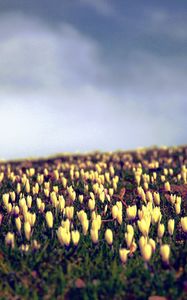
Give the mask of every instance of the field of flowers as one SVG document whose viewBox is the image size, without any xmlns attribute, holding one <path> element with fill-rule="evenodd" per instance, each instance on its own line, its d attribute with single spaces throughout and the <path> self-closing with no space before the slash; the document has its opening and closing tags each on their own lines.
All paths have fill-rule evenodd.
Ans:
<svg viewBox="0 0 187 300">
<path fill-rule="evenodd" d="M 129 152 L 97 153 L 82 155 L 63 155 L 58 157 L 39 160 L 30 160 L 6 162 L 0 161 L 0 299 L 121 299 L 156 299 L 187 299 L 187 147 L 164 147 L 151 149 L 141 149 Z"/>
</svg>

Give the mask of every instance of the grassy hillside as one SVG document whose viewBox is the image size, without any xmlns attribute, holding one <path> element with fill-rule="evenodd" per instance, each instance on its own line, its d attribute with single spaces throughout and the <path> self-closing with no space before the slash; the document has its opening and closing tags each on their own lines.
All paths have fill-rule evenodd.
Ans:
<svg viewBox="0 0 187 300">
<path fill-rule="evenodd" d="M 175 147 L 158 149 L 144 149 L 128 152 L 104 153 L 96 153 L 85 155 L 69 155 L 40 160 L 30 160 L 0 163 L 0 299 L 135 299 L 154 299 L 154 296 L 159 296 L 163 299 L 187 299 L 187 293 L 187 147 Z"/>
</svg>

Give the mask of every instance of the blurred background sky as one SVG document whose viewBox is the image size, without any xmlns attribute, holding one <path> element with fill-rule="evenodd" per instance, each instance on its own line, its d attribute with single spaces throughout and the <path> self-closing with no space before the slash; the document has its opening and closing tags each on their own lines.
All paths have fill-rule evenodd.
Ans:
<svg viewBox="0 0 187 300">
<path fill-rule="evenodd" d="M 40 156 L 68 151 L 73 152 L 78 151 L 130 149 L 142 146 L 161 145 L 178 145 L 187 143 L 187 0 L 175 1 L 170 0 L 160 1 L 119 0 L 113 1 L 105 0 L 0 0 L 0 158 L 14 158 L 36 156 Z"/>
</svg>

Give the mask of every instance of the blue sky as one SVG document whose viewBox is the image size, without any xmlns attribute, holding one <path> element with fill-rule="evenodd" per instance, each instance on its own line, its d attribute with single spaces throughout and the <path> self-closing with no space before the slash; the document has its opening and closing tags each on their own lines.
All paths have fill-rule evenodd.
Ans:
<svg viewBox="0 0 187 300">
<path fill-rule="evenodd" d="M 40 156 L 69 151 L 73 152 L 78 151 L 82 152 L 96 150 L 110 151 L 120 149 L 127 149 L 155 145 L 172 145 L 187 144 L 187 117 L 187 86 L 186 82 L 187 74 L 187 1 L 106 1 L 102 0 L 52 1 L 0 0 L 0 146 L 0 158 L 10 158 Z"/>
</svg>

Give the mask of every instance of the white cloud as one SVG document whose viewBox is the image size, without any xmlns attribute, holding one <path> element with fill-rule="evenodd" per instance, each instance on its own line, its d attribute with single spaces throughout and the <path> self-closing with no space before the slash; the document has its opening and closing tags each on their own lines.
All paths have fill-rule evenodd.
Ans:
<svg viewBox="0 0 187 300">
<path fill-rule="evenodd" d="M 109 66 L 105 66 L 101 59 L 102 50 L 97 42 L 84 35 L 72 26 L 63 23 L 57 28 L 52 30 L 46 24 L 34 19 L 18 14 L 6 15 L 0 19 L 0 121 L 0 157 L 18 157 L 37 155 L 46 155 L 52 153 L 64 151 L 82 151 L 98 149 L 105 150 L 114 150 L 120 148 L 134 148 L 138 146 L 146 146 L 154 144 L 173 144 L 184 136 L 184 130 L 185 121 L 181 105 L 184 105 L 185 85 L 185 69 L 177 67 L 149 53 L 137 51 L 132 53 L 128 60 L 122 62 L 124 78 L 116 89 L 113 69 Z"/>
<path fill-rule="evenodd" d="M 98 13 L 105 16 L 110 16 L 114 15 L 114 8 L 108 0 L 93 0 L 95 1 L 89 0 L 80 0 L 80 4 L 81 3 L 87 6 L 92 8 L 93 9 Z"/>
<path fill-rule="evenodd" d="M 175 41 L 181 42 L 182 41 L 187 41 L 186 20 L 186 16 L 181 14 L 182 13 L 178 14 L 177 12 L 169 12 L 163 9 L 159 9 L 153 10 L 147 9 L 145 14 L 145 18 L 146 18 L 148 23 L 150 24 L 145 28 L 147 32 L 154 34 L 158 34 L 165 37 Z"/>
<path fill-rule="evenodd" d="M 2 88 L 10 89 L 19 89 L 23 90 L 30 87 L 37 89 L 45 88 L 49 89 L 70 84 L 77 87 L 81 84 L 87 85 L 91 81 L 98 80 L 103 74 L 104 70 L 101 64 L 97 60 L 97 43 L 85 36 L 68 24 L 64 24 L 55 31 L 53 31 L 44 24 L 36 20 L 28 19 L 21 15 L 11 15 L 6 16 L 0 20 L 0 38 L 6 30 L 6 36 L 1 37 L 0 60 L 0 80 Z"/>
</svg>

